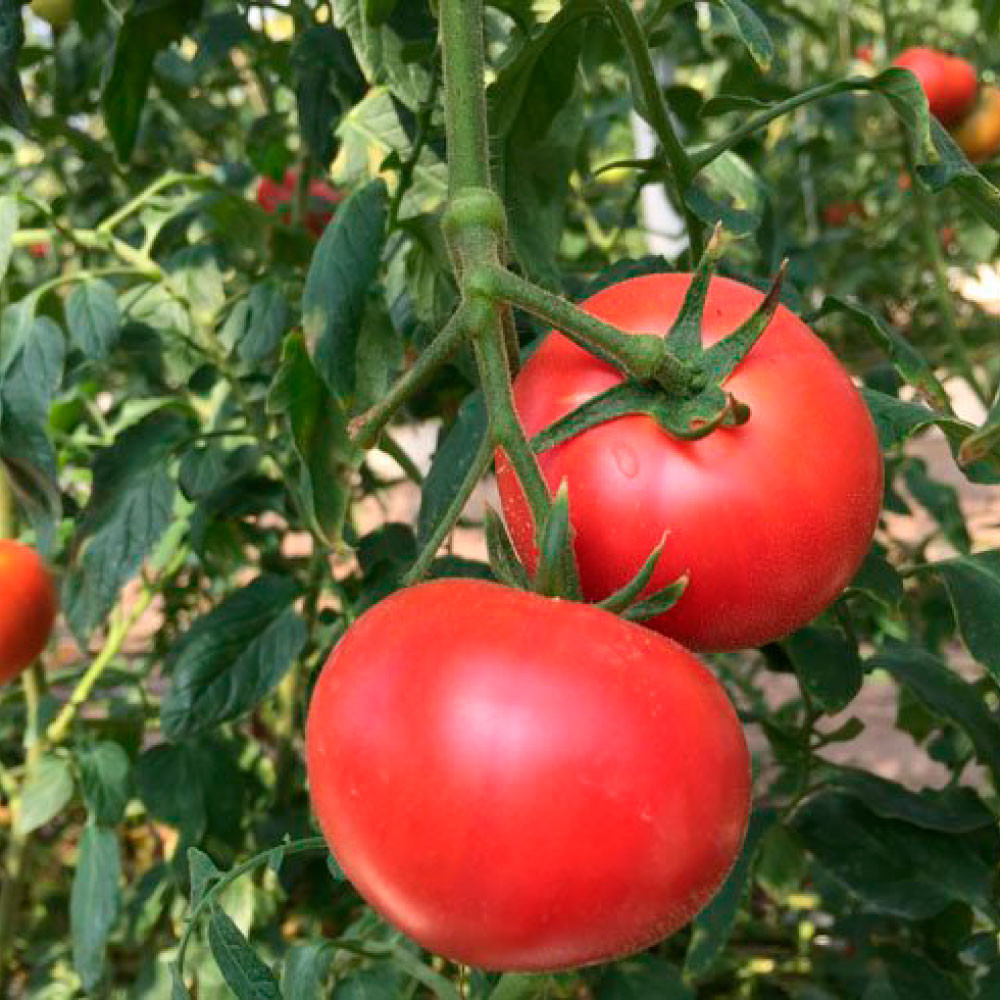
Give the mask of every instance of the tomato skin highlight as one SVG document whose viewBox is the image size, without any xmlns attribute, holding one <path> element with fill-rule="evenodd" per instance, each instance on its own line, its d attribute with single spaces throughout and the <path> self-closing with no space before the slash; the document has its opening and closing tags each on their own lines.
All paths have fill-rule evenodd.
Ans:
<svg viewBox="0 0 1000 1000">
<path fill-rule="evenodd" d="M 908 69 L 916 75 L 927 97 L 930 110 L 944 126 L 954 125 L 971 111 L 976 102 L 978 87 L 978 78 L 976 68 L 966 60 L 932 48 L 924 47 L 913 47 L 899 54 L 892 65 Z"/>
<path fill-rule="evenodd" d="M 979 164 L 992 159 L 1000 149 L 1000 88 L 992 85 L 984 88 L 979 101 L 975 108 L 953 131 L 953 137 L 968 159 L 973 163 Z"/>
<path fill-rule="evenodd" d="M 52 577 L 44 562 L 31 548 L 10 540 L 0 540 L 0 684 L 6 683 L 26 669 L 44 650 L 52 630 L 57 612 L 57 595 Z"/>
<path fill-rule="evenodd" d="M 353 883 L 372 906 L 421 945 L 448 958 L 492 970 L 545 971 L 596 962 L 645 948 L 676 930 L 704 906 L 735 862 L 745 833 L 750 799 L 749 756 L 738 718 L 722 687 L 692 653 L 654 633 L 595 608 L 471 580 L 446 580 L 402 590 L 362 615 L 334 649 L 315 687 L 307 724 L 307 764 L 313 809 L 332 851 Z"/>
<path fill-rule="evenodd" d="M 597 602 L 626 584 L 667 533 L 648 593 L 688 574 L 688 588 L 674 607 L 646 624 L 692 648 L 706 650 L 747 648 L 771 641 L 810 621 L 842 591 L 859 567 L 870 546 L 882 499 L 882 463 L 875 428 L 862 398 L 837 359 L 800 319 L 780 305 L 768 328 L 724 386 L 752 410 L 746 425 L 716 430 L 698 442 L 674 439 L 643 415 L 626 416 L 597 426 L 538 456 L 541 470 L 552 490 L 567 480 L 575 546 L 585 598 Z M 527 435 L 534 435 L 590 398 L 622 381 L 618 372 L 557 333 L 551 333 L 523 367 L 514 384 L 515 405 Z M 581 305 L 587 312 L 632 332 L 665 334 L 676 317 L 692 275 L 656 274 L 630 279 L 603 290 Z M 703 327 L 706 346 L 735 330 L 762 301 L 758 290 L 717 276 L 709 285 Z M 519 556 L 533 574 L 537 561 L 530 510 L 505 456 L 498 454 L 497 471 L 504 518 Z"/>
<path fill-rule="evenodd" d="M 290 224 L 298 177 L 298 171 L 290 167 L 279 182 L 268 176 L 262 177 L 258 183 L 256 198 L 259 206 L 269 215 L 276 215 L 284 225 Z M 321 236 L 327 224 L 332 220 L 336 207 L 342 199 L 342 194 L 322 179 L 316 178 L 310 181 L 308 189 L 307 210 L 304 222 L 307 229 L 317 238 Z"/>
</svg>

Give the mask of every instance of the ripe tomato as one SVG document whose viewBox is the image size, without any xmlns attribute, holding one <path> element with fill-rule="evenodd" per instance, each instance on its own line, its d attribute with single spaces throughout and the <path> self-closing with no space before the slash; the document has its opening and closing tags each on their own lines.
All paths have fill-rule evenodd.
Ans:
<svg viewBox="0 0 1000 1000">
<path fill-rule="evenodd" d="M 696 649 L 725 649 L 757 646 L 794 630 L 817 615 L 849 582 L 868 550 L 878 516 L 882 491 L 882 465 L 875 429 L 860 394 L 830 351 L 796 316 L 780 305 L 768 328 L 724 386 L 752 410 L 744 426 L 720 429 L 695 442 L 672 438 L 644 415 L 625 416 L 593 428 L 538 456 L 543 473 L 553 490 L 566 479 L 583 591 L 589 600 L 602 599 L 627 583 L 667 532 L 666 545 L 653 575 L 651 589 L 660 588 L 686 573 L 691 579 L 675 607 L 647 624 Z M 622 379 L 618 371 L 553 332 L 527 362 L 515 381 L 515 404 L 526 432 L 531 436 Z M 676 317 L 692 275 L 654 274 L 624 281 L 600 292 L 582 305 L 587 312 L 633 332 L 664 334 Z M 717 276 L 709 285 L 703 327 L 706 346 L 736 329 L 762 301 L 759 291 Z M 536 560 L 531 514 L 511 469 L 500 454 L 497 469 L 505 519 L 520 557 L 533 572 Z"/>
<path fill-rule="evenodd" d="M 974 163 L 984 162 L 992 158 L 1000 149 L 1000 88 L 992 85 L 983 89 L 979 102 L 970 114 L 953 130 L 953 137 L 970 161 Z"/>
<path fill-rule="evenodd" d="M 312 807 L 333 853 L 357 888 L 375 909 L 426 948 L 449 958 L 493 970 L 543 971 L 590 963 L 643 949 L 677 929 L 703 907 L 733 865 L 745 833 L 750 795 L 749 755 L 737 716 L 722 687 L 691 653 L 663 637 L 595 608 L 472 580 L 446 580 L 402 590 L 363 614 L 334 649 L 315 687 L 305 736 Z"/>
<path fill-rule="evenodd" d="M 965 116 L 972 108 L 976 101 L 978 86 L 977 72 L 974 66 L 962 58 L 927 47 L 915 47 L 903 51 L 894 61 L 894 65 L 908 69 L 916 75 L 927 97 L 931 113 L 935 115 L 944 126 L 953 125 Z"/>
<path fill-rule="evenodd" d="M 288 225 L 291 219 L 292 204 L 295 197 L 298 173 L 295 169 L 289 168 L 280 183 L 267 176 L 260 178 L 256 194 L 257 202 L 267 214 L 276 215 L 283 224 Z M 308 189 L 308 205 L 305 221 L 306 228 L 318 238 L 333 217 L 336 205 L 343 199 L 341 193 L 321 179 L 312 179 Z"/>
<path fill-rule="evenodd" d="M 49 255 L 50 251 L 50 245 L 46 242 L 37 242 L 29 245 L 28 250 L 30 256 L 35 259 L 42 260 L 46 259 Z"/>
<path fill-rule="evenodd" d="M 32 549 L 11 540 L 0 540 L 0 683 L 5 683 L 27 668 L 41 653 L 47 644 L 56 617 L 57 599 L 53 580 L 43 561 Z"/>
<path fill-rule="evenodd" d="M 822 208 L 822 218 L 825 224 L 834 227 L 842 227 L 846 225 L 853 219 L 862 220 L 866 218 L 866 214 L 863 204 L 857 201 L 841 201 L 829 203 Z"/>
<path fill-rule="evenodd" d="M 49 23 L 52 28 L 58 30 L 64 29 L 73 19 L 75 5 L 74 0 L 31 0 L 29 6 L 32 13 Z"/>
<path fill-rule="evenodd" d="M 855 48 L 854 57 L 859 61 L 868 64 L 874 64 L 874 48 L 870 45 L 862 45 Z"/>
</svg>

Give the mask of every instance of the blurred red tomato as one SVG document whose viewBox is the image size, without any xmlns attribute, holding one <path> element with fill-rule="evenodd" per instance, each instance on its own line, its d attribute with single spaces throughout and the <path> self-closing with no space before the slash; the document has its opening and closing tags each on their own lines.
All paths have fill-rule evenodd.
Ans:
<svg viewBox="0 0 1000 1000">
<path fill-rule="evenodd" d="M 284 225 L 290 224 L 292 216 L 292 205 L 295 198 L 299 172 L 289 167 L 280 183 L 269 176 L 262 177 L 258 183 L 256 198 L 259 205 L 268 215 L 276 215 Z M 309 182 L 305 226 L 314 236 L 319 237 L 333 217 L 337 205 L 343 198 L 343 194 L 323 180 L 318 178 Z"/>
<path fill-rule="evenodd" d="M 894 65 L 911 71 L 918 79 L 927 97 L 931 113 L 944 125 L 953 125 L 963 118 L 975 105 L 978 89 L 978 80 L 976 68 L 964 59 L 927 47 L 914 47 L 901 52 L 894 61 Z"/>
</svg>

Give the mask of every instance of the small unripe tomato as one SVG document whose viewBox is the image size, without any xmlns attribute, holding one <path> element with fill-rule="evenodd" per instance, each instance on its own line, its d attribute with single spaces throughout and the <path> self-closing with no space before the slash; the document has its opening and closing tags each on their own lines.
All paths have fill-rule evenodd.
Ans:
<svg viewBox="0 0 1000 1000">
<path fill-rule="evenodd" d="M 931 113 L 945 126 L 953 125 L 962 119 L 975 105 L 978 89 L 978 80 L 976 68 L 964 59 L 927 47 L 914 47 L 901 52 L 894 61 L 895 66 L 910 70 L 918 79 L 926 95 Z"/>
<path fill-rule="evenodd" d="M 0 683 L 6 683 L 28 667 L 43 651 L 51 634 L 57 611 L 57 596 L 53 579 L 43 560 L 33 549 L 11 540 L 0 540 Z"/>
<path fill-rule="evenodd" d="M 30 9 L 34 15 L 47 22 L 53 29 L 60 30 L 65 28 L 73 20 L 75 4 L 74 0 L 30 0 Z"/>
<path fill-rule="evenodd" d="M 276 216 L 283 225 L 290 225 L 299 174 L 294 168 L 289 168 L 280 182 L 268 176 L 262 177 L 258 184 L 256 195 L 257 202 L 265 213 Z M 318 238 L 333 217 L 336 207 L 344 196 L 324 180 L 317 178 L 311 180 L 308 188 L 306 212 L 304 223 L 307 229 Z"/>
<path fill-rule="evenodd" d="M 1000 149 L 1000 88 L 992 85 L 984 88 L 978 103 L 971 113 L 953 130 L 953 137 L 968 159 L 974 163 L 982 163 L 992 158 Z"/>
</svg>

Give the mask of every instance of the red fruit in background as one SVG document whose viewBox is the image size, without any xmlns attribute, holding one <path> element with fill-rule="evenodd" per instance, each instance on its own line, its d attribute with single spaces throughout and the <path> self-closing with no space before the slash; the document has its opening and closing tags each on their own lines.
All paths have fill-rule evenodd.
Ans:
<svg viewBox="0 0 1000 1000">
<path fill-rule="evenodd" d="M 57 598 L 53 579 L 43 560 L 31 548 L 10 540 L 0 540 L 0 683 L 6 683 L 30 665 L 43 651 L 49 639 L 57 614 Z"/>
<path fill-rule="evenodd" d="M 285 225 L 291 224 L 292 207 L 296 194 L 298 171 L 289 167 L 280 183 L 268 176 L 261 177 L 256 194 L 257 202 L 267 214 L 274 215 Z M 310 181 L 307 198 L 307 210 L 304 222 L 307 229 L 318 238 L 333 217 L 336 206 L 344 198 L 340 192 L 325 181 L 317 178 Z"/>
<path fill-rule="evenodd" d="M 1000 150 L 1000 88 L 993 86 L 986 86 L 983 90 L 976 106 L 968 116 L 953 130 L 953 138 L 970 161 L 977 164 L 991 160 Z"/>
<path fill-rule="evenodd" d="M 843 227 L 853 219 L 862 220 L 867 217 L 863 204 L 854 200 L 850 202 L 833 202 L 824 206 L 822 210 L 822 218 L 825 224 L 834 227 Z"/>
<path fill-rule="evenodd" d="M 911 71 L 918 79 L 927 97 L 931 113 L 945 126 L 953 125 L 963 118 L 975 105 L 978 91 L 978 80 L 976 68 L 964 59 L 928 47 L 915 47 L 906 50 L 898 55 L 893 64 Z"/>
<path fill-rule="evenodd" d="M 874 63 L 874 51 L 872 46 L 868 45 L 857 46 L 854 55 L 858 61 L 870 64 Z"/>
<path fill-rule="evenodd" d="M 50 252 L 50 245 L 46 242 L 38 242 L 29 245 L 28 250 L 30 256 L 36 259 L 44 259 L 48 257 Z"/>
<path fill-rule="evenodd" d="M 646 624 L 691 647 L 710 650 L 753 647 L 785 635 L 811 620 L 840 593 L 859 567 L 870 545 L 882 500 L 882 464 L 875 427 L 860 394 L 834 355 L 799 318 L 780 305 L 765 332 L 723 386 L 752 411 L 744 425 L 717 429 L 696 442 L 674 439 L 643 414 L 624 416 L 594 427 L 539 455 L 540 467 L 552 491 L 566 479 L 575 547 L 585 597 L 601 600 L 628 583 L 667 533 L 649 590 L 662 588 L 686 573 L 690 582 L 676 606 Z M 523 366 L 513 386 L 517 411 L 529 438 L 623 378 L 618 370 L 553 332 Z M 640 276 L 606 288 L 581 305 L 587 312 L 628 331 L 664 335 L 676 319 L 692 275 L 675 273 Z M 709 285 L 703 321 L 704 344 L 711 345 L 738 328 L 762 302 L 762 293 L 748 286 L 716 276 Z M 537 561 L 530 508 L 503 455 L 496 466 L 504 516 L 518 554 L 532 573 Z"/>
<path fill-rule="evenodd" d="M 332 852 L 357 889 L 375 909 L 425 948 L 449 958 L 491 970 L 543 971 L 600 961 L 649 947 L 687 922 L 714 894 L 739 853 L 749 815 L 750 760 L 739 720 L 721 685 L 690 652 L 655 633 L 595 608 L 474 580 L 446 580 L 401 590 L 355 621 L 333 651 L 316 684 L 308 716 L 306 750 L 311 803 Z"/>
</svg>

